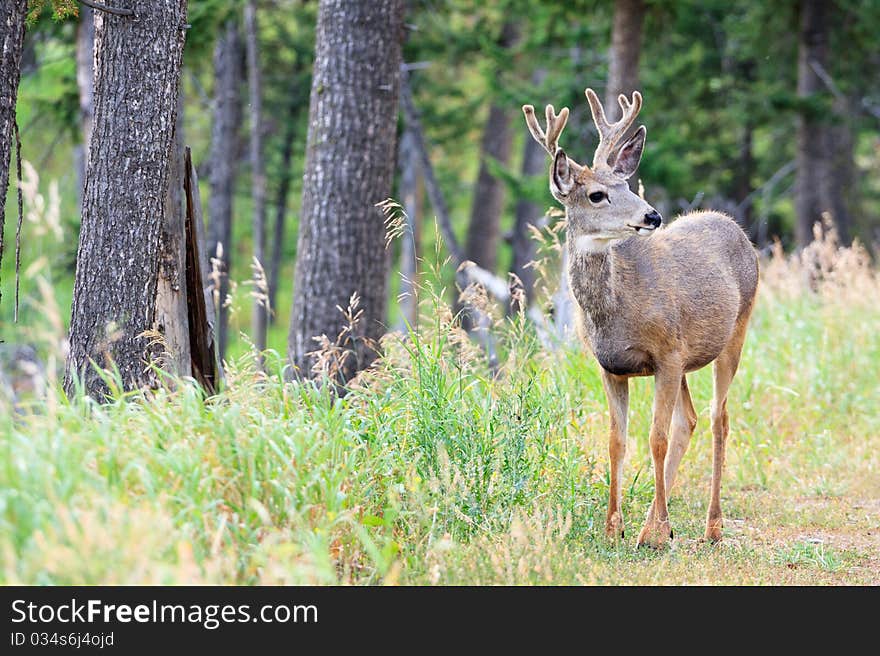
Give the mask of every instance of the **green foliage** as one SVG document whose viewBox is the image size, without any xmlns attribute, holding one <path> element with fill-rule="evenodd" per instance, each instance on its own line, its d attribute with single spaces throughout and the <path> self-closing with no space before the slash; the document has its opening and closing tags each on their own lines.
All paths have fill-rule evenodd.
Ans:
<svg viewBox="0 0 880 656">
<path fill-rule="evenodd" d="M 880 392 L 874 372 L 880 364 L 880 338 L 874 328 L 880 316 L 860 289 L 877 281 L 856 270 L 838 291 L 803 292 L 801 270 L 782 270 L 776 261 L 768 270 L 729 403 L 732 430 L 724 485 L 725 541 L 719 548 L 700 545 L 711 469 L 708 409 L 713 387 L 708 369 L 689 377 L 699 423 L 670 506 L 678 547 L 662 554 L 634 548 L 634 538 L 653 491 L 647 439 L 651 406 L 651 382 L 640 378 L 632 383 L 629 452 L 624 481 L 627 539 L 619 545 L 606 542 L 603 527 L 608 488 L 605 401 L 595 360 L 578 347 L 544 350 L 521 317 L 507 321 L 498 333 L 505 364 L 498 378 L 489 377 L 483 353 L 454 325 L 440 288 L 424 290 L 420 329 L 384 340 L 385 358 L 358 379 L 344 399 L 321 385 L 283 382 L 284 357 L 267 354 L 267 375 L 256 372 L 253 355 L 242 356 L 228 368 L 226 389 L 209 399 L 190 381 L 175 381 L 153 395 L 120 392 L 105 406 L 80 398 L 70 404 L 55 392 L 16 413 L 0 412 L 0 582 L 37 584 L 176 583 L 404 583 L 408 584 L 567 583 L 877 583 L 868 534 L 878 528 L 875 514 L 858 499 L 876 499 L 880 426 L 874 408 Z"/>
<path fill-rule="evenodd" d="M 51 9 L 51 18 L 55 21 L 61 21 L 69 17 L 74 17 L 78 16 L 78 6 L 75 0 L 28 0 L 27 5 L 27 15 L 26 19 L 28 27 L 33 27 L 38 22 L 47 6 Z"/>
</svg>

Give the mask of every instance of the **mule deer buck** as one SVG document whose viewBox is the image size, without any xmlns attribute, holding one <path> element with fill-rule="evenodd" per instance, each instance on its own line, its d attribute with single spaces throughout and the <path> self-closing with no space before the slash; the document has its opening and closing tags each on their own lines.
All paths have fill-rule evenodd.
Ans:
<svg viewBox="0 0 880 656">
<path fill-rule="evenodd" d="M 605 531 L 610 538 L 623 537 L 624 525 L 621 509 L 622 472 L 627 436 L 628 378 L 635 376 L 655 376 L 655 393 L 649 441 L 653 462 L 655 494 L 637 544 L 661 547 L 673 538 L 666 499 L 697 422 L 685 375 L 714 361 L 714 392 L 711 407 L 713 442 L 713 470 L 705 538 L 712 541 L 721 540 L 722 520 L 720 489 L 729 425 L 727 406 L 728 391 L 738 365 L 758 284 L 758 258 L 743 230 L 730 217 L 715 211 L 692 212 L 661 229 L 662 217 L 643 198 L 630 191 L 627 180 L 637 169 L 645 143 L 646 129 L 642 125 L 618 147 L 642 107 L 641 95 L 619 96 L 622 118 L 610 124 L 595 92 L 585 90 L 600 139 L 591 166 L 576 163 L 557 144 L 568 117 L 567 107 L 557 115 L 552 105 L 546 106 L 546 130 L 542 129 L 530 104 L 523 107 L 529 131 L 553 159 L 549 174 L 551 195 L 565 207 L 567 224 L 568 276 L 575 303 L 577 332 L 599 362 L 610 413 L 610 495 Z"/>
</svg>

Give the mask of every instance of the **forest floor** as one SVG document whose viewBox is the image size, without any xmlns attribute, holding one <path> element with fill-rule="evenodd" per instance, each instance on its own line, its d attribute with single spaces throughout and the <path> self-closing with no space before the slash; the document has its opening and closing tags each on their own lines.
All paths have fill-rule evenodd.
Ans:
<svg viewBox="0 0 880 656">
<path fill-rule="evenodd" d="M 638 379 L 631 384 L 629 447 L 624 486 L 625 540 L 610 543 L 603 534 L 608 482 L 605 400 L 595 360 L 579 348 L 546 349 L 521 317 L 497 328 L 503 364 L 499 377 L 489 377 L 483 353 L 455 325 L 441 289 L 425 289 L 419 331 L 384 339 L 385 357 L 357 379 L 343 400 L 316 386 L 283 382 L 283 358 L 269 353 L 266 374 L 256 371 L 252 355 L 239 356 L 227 368 L 227 388 L 207 401 L 195 385 L 185 382 L 150 395 L 120 394 L 107 405 L 62 399 L 52 378 L 47 393 L 13 414 L 0 407 L 0 583 L 55 584 L 285 583 L 358 584 L 880 584 L 880 312 L 878 276 L 855 251 L 841 251 L 802 267 L 778 257 L 766 264 L 757 306 L 729 403 L 731 430 L 722 494 L 725 539 L 718 546 L 701 542 L 712 470 L 708 410 L 712 388 L 709 368 L 688 376 L 700 421 L 671 497 L 670 514 L 676 538 L 670 550 L 636 549 L 635 539 L 653 492 L 647 437 L 652 396 L 651 380 Z"/>
</svg>

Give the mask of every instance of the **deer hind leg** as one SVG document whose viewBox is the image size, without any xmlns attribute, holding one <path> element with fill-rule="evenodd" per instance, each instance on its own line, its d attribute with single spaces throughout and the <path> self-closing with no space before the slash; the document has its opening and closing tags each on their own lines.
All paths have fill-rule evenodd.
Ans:
<svg viewBox="0 0 880 656">
<path fill-rule="evenodd" d="M 673 536 L 669 521 L 666 491 L 665 462 L 668 449 L 668 436 L 671 418 L 678 394 L 683 373 L 680 367 L 671 368 L 668 366 L 658 370 L 655 376 L 655 392 L 653 416 L 649 441 L 652 455 L 655 483 L 655 493 L 653 502 L 648 512 L 645 524 L 640 533 L 637 542 L 638 546 L 646 545 L 660 548 L 665 545 Z"/>
<path fill-rule="evenodd" d="M 609 407 L 610 421 L 609 443 L 610 481 L 609 502 L 605 528 L 605 532 L 609 539 L 615 540 L 624 536 L 624 525 L 621 507 L 623 465 L 626 451 L 628 396 L 628 379 L 616 376 L 602 370 L 602 378 Z"/>
<path fill-rule="evenodd" d="M 697 415 L 693 405 L 685 375 L 682 375 L 676 403 L 673 411 L 669 447 L 666 458 L 665 469 L 665 484 L 667 495 L 671 492 L 679 466 L 681 460 L 688 448 L 689 443 L 697 423 Z"/>
<path fill-rule="evenodd" d="M 713 364 L 713 398 L 711 406 L 711 422 L 713 437 L 713 467 L 710 502 L 707 517 L 705 539 L 714 542 L 720 541 L 722 536 L 722 514 L 720 502 L 721 481 L 725 459 L 726 445 L 729 432 L 729 418 L 727 410 L 727 398 L 729 389 L 738 367 L 745 335 L 747 317 L 735 330 L 733 337 Z"/>
</svg>

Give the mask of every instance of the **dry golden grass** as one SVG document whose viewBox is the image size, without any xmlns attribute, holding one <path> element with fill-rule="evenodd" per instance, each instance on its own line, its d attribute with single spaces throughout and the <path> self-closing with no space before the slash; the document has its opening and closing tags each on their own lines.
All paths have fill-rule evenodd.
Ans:
<svg viewBox="0 0 880 656">
<path fill-rule="evenodd" d="M 607 489 L 607 414 L 596 363 L 578 347 L 546 350 L 521 315 L 507 321 L 485 298 L 483 308 L 495 314 L 501 370 L 492 377 L 483 350 L 458 329 L 440 288 L 425 284 L 418 331 L 383 338 L 385 357 L 359 376 L 343 399 L 326 388 L 283 382 L 284 359 L 269 351 L 262 371 L 252 353 L 229 363 L 226 389 L 209 401 L 186 380 L 146 398 L 128 394 L 105 406 L 65 402 L 51 378 L 46 398 L 29 401 L 18 416 L 0 413 L 0 579 L 3 583 L 702 584 L 880 584 L 880 333 L 880 280 L 861 246 L 839 249 L 832 230 L 821 230 L 816 243 L 796 258 L 777 252 L 763 264 L 763 281 L 740 369 L 730 394 L 731 434 L 723 491 L 725 541 L 716 547 L 701 543 L 712 461 L 707 417 L 712 373 L 699 371 L 689 378 L 699 423 L 669 507 L 677 538 L 672 550 L 636 550 L 633 538 L 653 494 L 647 440 L 651 398 L 650 380 L 635 381 L 631 394 L 630 446 L 623 487 L 627 540 L 612 545 L 602 535 Z M 63 363 L 63 338 L 48 282 L 44 300 L 46 321 L 34 330 L 43 351 Z M 328 341 L 323 367 L 331 374 L 336 343 Z"/>
</svg>

